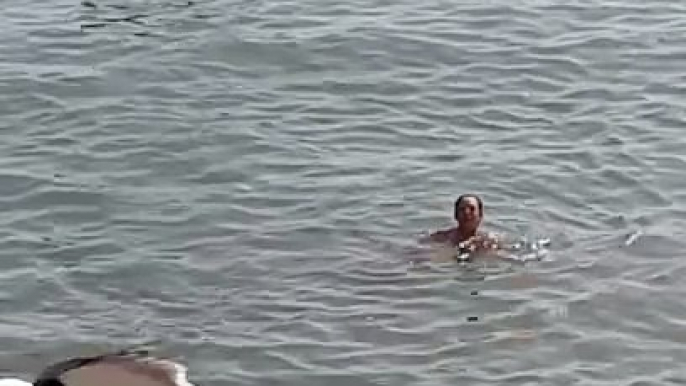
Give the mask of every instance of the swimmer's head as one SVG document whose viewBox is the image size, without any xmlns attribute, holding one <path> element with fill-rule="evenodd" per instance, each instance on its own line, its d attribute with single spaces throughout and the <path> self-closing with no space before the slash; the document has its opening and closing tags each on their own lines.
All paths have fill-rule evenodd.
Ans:
<svg viewBox="0 0 686 386">
<path fill-rule="evenodd" d="M 459 222 L 460 226 L 476 230 L 480 224 L 483 216 L 483 203 L 480 197 L 474 194 L 463 194 L 455 201 L 454 216 L 455 220 Z"/>
</svg>

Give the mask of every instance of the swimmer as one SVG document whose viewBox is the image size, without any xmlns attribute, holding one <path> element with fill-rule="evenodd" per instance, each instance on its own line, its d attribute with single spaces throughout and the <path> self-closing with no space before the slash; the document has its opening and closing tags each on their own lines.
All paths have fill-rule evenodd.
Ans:
<svg viewBox="0 0 686 386">
<path fill-rule="evenodd" d="M 440 243 L 446 243 L 458 247 L 466 252 L 472 252 L 486 250 L 496 250 L 500 248 L 500 241 L 492 234 L 483 233 L 479 231 L 479 227 L 483 218 L 483 203 L 480 197 L 474 194 L 464 194 L 457 198 L 454 208 L 454 219 L 458 222 L 457 226 L 448 229 L 436 231 L 427 237 L 426 241 Z"/>
</svg>

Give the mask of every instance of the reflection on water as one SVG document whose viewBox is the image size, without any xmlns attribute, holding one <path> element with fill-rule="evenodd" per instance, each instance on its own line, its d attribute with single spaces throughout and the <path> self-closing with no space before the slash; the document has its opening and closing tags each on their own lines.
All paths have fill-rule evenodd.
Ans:
<svg viewBox="0 0 686 386">
<path fill-rule="evenodd" d="M 194 10 L 191 8 L 197 4 L 193 1 L 177 1 L 153 3 L 129 4 L 122 4 L 114 2 L 97 2 L 86 0 L 81 2 L 82 10 L 79 18 L 82 30 L 97 29 L 115 25 L 128 23 L 140 27 L 146 27 L 151 29 L 157 27 L 161 27 L 173 18 L 175 12 L 187 11 L 187 9 Z M 198 19 L 206 19 L 212 17 L 212 13 L 209 13 L 199 8 L 197 12 L 184 13 L 184 19 L 189 16 Z M 133 34 L 137 35 L 148 35 L 152 33 L 152 30 L 148 31 L 138 31 Z"/>
</svg>

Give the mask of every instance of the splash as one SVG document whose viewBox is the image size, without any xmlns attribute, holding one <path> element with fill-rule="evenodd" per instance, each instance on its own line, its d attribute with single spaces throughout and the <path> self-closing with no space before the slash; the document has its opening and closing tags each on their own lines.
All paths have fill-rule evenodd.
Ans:
<svg viewBox="0 0 686 386">
<path fill-rule="evenodd" d="M 490 266 L 497 271 L 504 269 L 502 265 L 504 263 L 509 266 L 513 264 L 524 264 L 529 262 L 540 261 L 549 256 L 549 248 L 553 242 L 548 237 L 534 238 L 523 236 L 518 238 L 500 237 L 500 247 L 496 249 L 476 250 L 465 247 L 455 246 L 439 243 L 432 243 L 428 248 L 412 249 L 410 261 L 410 265 L 414 267 L 421 266 L 428 264 L 432 266 L 443 266 L 447 269 L 457 263 L 469 270 L 474 269 L 483 270 Z"/>
<path fill-rule="evenodd" d="M 526 237 L 522 237 L 517 241 L 509 245 L 507 245 L 501 250 L 504 252 L 502 257 L 513 260 L 522 262 L 533 261 L 539 261 L 545 258 L 549 255 L 549 248 L 552 243 L 550 238 L 541 238 L 530 240 Z"/>
<path fill-rule="evenodd" d="M 532 240 L 526 237 L 521 238 L 505 243 L 500 248 L 493 250 L 480 251 L 476 252 L 472 250 L 468 250 L 458 247 L 452 249 L 456 252 L 454 259 L 461 263 L 466 263 L 474 261 L 483 257 L 494 257 L 500 259 L 511 261 L 520 262 L 539 261 L 545 258 L 549 253 L 549 248 L 552 241 L 548 238 L 538 238 Z"/>
</svg>

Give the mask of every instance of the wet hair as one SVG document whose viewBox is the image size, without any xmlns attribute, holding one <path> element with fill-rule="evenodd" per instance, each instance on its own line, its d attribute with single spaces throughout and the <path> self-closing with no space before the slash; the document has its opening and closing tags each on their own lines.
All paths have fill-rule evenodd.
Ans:
<svg viewBox="0 0 686 386">
<path fill-rule="evenodd" d="M 483 217 L 483 203 L 481 199 L 478 195 L 469 193 L 468 194 L 464 194 L 458 197 L 456 201 L 455 200 L 454 213 L 454 217 L 457 218 L 458 216 L 458 210 L 459 206 L 462 201 L 463 200 L 470 197 L 471 197 L 477 200 L 479 211 L 479 215 Z"/>
</svg>

